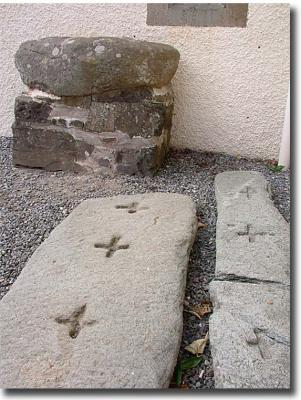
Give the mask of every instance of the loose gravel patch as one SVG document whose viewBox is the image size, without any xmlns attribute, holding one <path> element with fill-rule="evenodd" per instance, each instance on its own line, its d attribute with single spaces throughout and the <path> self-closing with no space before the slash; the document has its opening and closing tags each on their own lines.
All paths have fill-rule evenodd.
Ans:
<svg viewBox="0 0 301 400">
<path fill-rule="evenodd" d="M 0 270 L 0 299 L 4 296 L 21 271 L 30 256 L 56 226 L 84 199 L 96 197 L 106 197 L 121 194 L 135 194 L 155 191 L 164 192 L 175 192 L 188 195 L 196 202 L 198 218 L 207 226 L 199 230 L 192 251 L 188 270 L 185 309 L 209 300 L 208 284 L 214 276 L 215 262 L 215 241 L 216 207 L 214 191 L 214 179 L 216 174 L 228 170 L 253 170 L 262 172 L 271 185 L 273 201 L 283 216 L 289 223 L 290 217 L 290 180 L 289 171 L 277 173 L 270 171 L 265 162 L 234 157 L 229 155 L 187 150 L 171 152 L 169 159 L 164 168 L 153 178 L 147 177 L 121 176 L 112 178 L 108 175 L 85 174 L 81 175 L 68 172 L 48 172 L 37 169 L 13 168 L 11 158 L 12 138 L 0 137 L 0 199 L 1 203 L 0 250 L 1 263 Z M 204 353 L 204 360 L 195 368 L 187 371 L 183 376 L 185 385 L 190 389 L 206 389 L 215 387 L 210 350 L 208 345 Z M 183 348 L 194 340 L 204 337 L 208 329 L 209 314 L 200 319 L 184 311 L 184 328 L 179 360 L 190 355 Z"/>
</svg>

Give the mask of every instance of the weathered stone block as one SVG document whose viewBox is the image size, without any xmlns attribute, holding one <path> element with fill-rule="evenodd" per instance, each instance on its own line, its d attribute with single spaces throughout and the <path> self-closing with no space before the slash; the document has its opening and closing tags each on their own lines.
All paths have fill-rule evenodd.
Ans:
<svg viewBox="0 0 301 400">
<path fill-rule="evenodd" d="M 16 121 L 33 122 L 46 122 L 52 109 L 51 105 L 53 101 L 49 98 L 41 99 L 32 97 L 27 95 L 23 95 L 17 97 L 15 101 L 15 117 Z"/>
<path fill-rule="evenodd" d="M 53 171 L 60 170 L 69 170 L 77 172 L 102 170 L 114 173 L 153 175 L 163 163 L 168 147 L 168 140 L 163 133 L 159 139 L 155 137 L 148 139 L 137 137 L 131 139 L 128 135 L 118 131 L 112 132 L 86 132 L 73 126 L 65 127 L 63 123 L 59 125 L 35 123 L 17 123 L 13 124 L 14 141 L 13 146 L 13 160 L 15 165 L 24 165 Z"/>
<path fill-rule="evenodd" d="M 153 175 L 163 163 L 168 152 L 172 122 L 174 96 L 169 82 L 176 70 L 179 59 L 179 53 L 170 46 L 126 39 L 110 38 L 62 38 L 54 37 L 23 43 L 16 55 L 16 64 L 25 83 L 30 86 L 30 90 L 15 100 L 15 122 L 13 126 L 14 141 L 13 164 L 55 170 L 98 171 L 104 168 L 116 173 Z M 48 90 L 48 94 L 38 89 Z"/>
<path fill-rule="evenodd" d="M 32 167 L 44 168 L 51 171 L 62 170 L 70 170 L 79 172 L 83 170 L 79 163 L 80 161 L 86 159 L 92 152 L 95 146 L 82 139 L 82 132 L 78 129 L 74 128 L 68 129 L 61 126 L 57 126 L 49 124 L 30 123 L 15 123 L 12 128 L 14 137 L 13 148 L 13 160 L 15 165 L 24 165 Z"/>
<path fill-rule="evenodd" d="M 48 118 L 49 121 L 54 124 L 61 125 L 68 128 L 71 127 L 75 127 L 84 129 L 88 118 L 89 113 L 87 109 L 83 108 L 66 106 L 63 104 L 54 103 L 51 111 Z"/>
<path fill-rule="evenodd" d="M 93 389 L 110 388 L 155 389 L 168 387 L 176 363 L 182 335 L 182 315 L 187 265 L 190 251 L 196 232 L 196 209 L 190 198 L 179 194 L 154 193 L 141 195 L 85 200 L 50 235 L 48 239 L 37 249 L 8 293 L 0 302 L 0 384 L 2 388 L 79 388 Z"/>
<path fill-rule="evenodd" d="M 154 87 L 159 88 L 169 83 L 176 71 L 179 60 L 179 52 L 171 46 L 159 43 L 154 43 L 124 38 L 96 37 L 89 38 L 79 37 L 51 37 L 22 43 L 16 54 L 15 59 L 16 66 L 24 83 L 30 87 L 35 88 L 61 96 L 83 96 L 105 92 L 118 89 L 125 89 L 145 87 Z"/>
<path fill-rule="evenodd" d="M 107 100 L 102 96 L 95 96 L 90 106 L 89 113 L 85 126 L 85 130 L 101 132 L 104 131 L 108 132 L 117 130 L 122 132 L 126 132 L 130 137 L 137 136 L 148 138 L 161 135 L 164 129 L 170 131 L 172 122 L 173 102 L 173 93 L 170 86 L 160 90 L 152 89 L 147 89 L 140 91 L 125 91 L 106 95 Z"/>
</svg>

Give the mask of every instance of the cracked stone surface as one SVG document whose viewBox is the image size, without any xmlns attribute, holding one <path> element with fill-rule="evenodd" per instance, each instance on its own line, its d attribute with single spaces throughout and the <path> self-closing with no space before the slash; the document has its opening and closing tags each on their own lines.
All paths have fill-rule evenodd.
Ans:
<svg viewBox="0 0 301 400">
<path fill-rule="evenodd" d="M 2 388 L 164 388 L 168 386 L 176 363 L 182 335 L 182 317 L 187 265 L 190 251 L 196 232 L 196 211 L 194 203 L 188 196 L 163 193 L 152 193 L 140 195 L 85 200 L 57 227 L 31 257 L 10 290 L 0 303 L 1 336 L 0 365 L 0 383 Z"/>
<path fill-rule="evenodd" d="M 263 283 L 255 284 L 236 282 L 214 282 L 210 283 L 210 294 L 214 309 L 209 325 L 211 351 L 213 359 L 215 387 L 221 389 L 277 389 L 290 387 L 290 340 L 289 319 L 290 295 L 289 288 L 282 285 L 269 284 Z"/>
<path fill-rule="evenodd" d="M 274 388 L 290 388 L 290 328 L 289 317 L 290 313 L 289 234 L 289 226 L 274 206 L 269 195 L 270 191 L 266 181 L 261 174 L 251 171 L 228 171 L 218 175 L 215 180 L 218 215 L 216 241 L 216 277 L 210 284 L 210 295 L 215 309 L 209 323 L 210 343 L 212 353 L 216 388 L 276 389 Z"/>
</svg>

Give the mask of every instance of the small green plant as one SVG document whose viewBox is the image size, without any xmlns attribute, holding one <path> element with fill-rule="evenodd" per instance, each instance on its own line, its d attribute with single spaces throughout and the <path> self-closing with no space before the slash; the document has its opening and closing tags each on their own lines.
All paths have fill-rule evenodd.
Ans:
<svg viewBox="0 0 301 400">
<path fill-rule="evenodd" d="M 195 367 L 199 365 L 199 364 L 203 359 L 203 357 L 201 357 L 194 356 L 182 360 L 178 363 L 176 368 L 175 375 L 176 384 L 179 386 L 181 385 L 182 381 L 182 375 L 184 371 Z"/>
<path fill-rule="evenodd" d="M 273 172 L 281 172 L 284 168 L 284 166 L 282 165 L 275 164 L 271 164 L 267 166 L 269 167 L 268 168 Z"/>
</svg>

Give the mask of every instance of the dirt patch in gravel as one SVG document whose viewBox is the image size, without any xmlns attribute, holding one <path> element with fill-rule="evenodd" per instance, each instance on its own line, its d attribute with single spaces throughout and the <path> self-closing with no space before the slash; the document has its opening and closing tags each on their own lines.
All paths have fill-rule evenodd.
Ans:
<svg viewBox="0 0 301 400">
<path fill-rule="evenodd" d="M 192 251 L 188 268 L 185 304 L 186 309 L 209 299 L 208 284 L 214 277 L 215 261 L 215 241 L 216 207 L 214 191 L 214 179 L 216 174 L 228 170 L 253 170 L 261 172 L 271 184 L 272 194 L 275 205 L 286 220 L 290 221 L 290 182 L 289 171 L 276 173 L 269 170 L 265 162 L 234 157 L 228 155 L 186 150 L 182 151 L 172 151 L 164 168 L 153 178 L 148 177 L 122 176 L 113 178 L 105 175 L 101 176 L 94 174 L 79 175 L 65 172 L 48 172 L 37 169 L 13 168 L 11 160 L 12 139 L 3 137 L 0 140 L 0 199 L 1 203 L 0 250 L 1 261 L 0 272 L 0 299 L 4 296 L 23 268 L 27 260 L 46 237 L 82 200 L 95 197 L 105 197 L 120 194 L 135 194 L 155 191 L 164 192 L 176 192 L 188 195 L 196 202 L 198 218 L 207 226 L 199 230 Z M 210 349 L 207 345 L 204 354 L 204 359 L 199 366 L 187 371 L 183 377 L 183 382 L 190 389 L 206 389 L 215 387 Z M 184 311 L 184 328 L 179 360 L 190 355 L 183 348 L 194 340 L 204 337 L 208 329 L 209 314 L 200 319 Z"/>
</svg>

